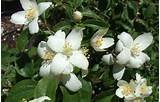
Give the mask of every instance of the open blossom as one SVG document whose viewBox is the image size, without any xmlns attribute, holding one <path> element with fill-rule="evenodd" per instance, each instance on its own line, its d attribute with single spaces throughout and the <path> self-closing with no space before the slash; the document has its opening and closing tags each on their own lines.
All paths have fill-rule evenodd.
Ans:
<svg viewBox="0 0 160 102">
<path fill-rule="evenodd" d="M 47 96 L 41 96 L 41 97 L 28 101 L 29 102 L 44 102 L 46 100 L 52 100 Z"/>
<path fill-rule="evenodd" d="M 141 52 L 145 49 L 152 43 L 153 37 L 150 33 L 145 33 L 139 36 L 133 41 L 132 37 L 127 33 L 126 32 L 122 32 L 118 37 L 119 40 L 116 45 L 116 52 L 120 52 L 119 53 L 116 57 L 116 61 L 114 62 L 113 71 L 113 77 L 118 80 L 120 80 L 123 76 L 124 72 L 126 68 L 126 67 L 131 68 L 138 68 L 142 66 L 145 62 L 150 60 L 149 56 L 143 52 Z"/>
<path fill-rule="evenodd" d="M 86 72 L 88 71 L 88 66 L 89 64 L 87 59 L 80 48 L 81 43 L 83 35 L 83 28 L 74 28 L 65 39 L 66 33 L 60 30 L 55 33 L 55 35 L 52 35 L 48 37 L 48 41 L 47 42 L 41 41 L 38 46 L 38 53 L 41 58 L 45 60 L 44 61 L 40 69 L 40 75 L 43 76 L 48 76 L 51 74 L 52 74 L 58 78 L 68 89 L 72 91 L 76 91 L 80 89 L 82 86 L 81 82 L 79 80 L 74 73 L 72 73 L 75 66 L 81 69 Z"/>
<path fill-rule="evenodd" d="M 144 50 L 152 43 L 153 37 L 151 34 L 152 33 L 145 33 L 139 36 L 134 40 L 133 39 L 130 35 L 131 34 L 125 33 L 127 32 L 122 32 L 118 37 L 119 41 L 117 42 L 116 49 L 117 52 L 121 52 L 117 55 L 116 60 L 117 58 L 117 63 L 123 65 L 125 65 L 130 68 L 138 68 L 142 66 L 145 62 L 150 60 L 149 56 L 143 52 L 142 51 Z"/>
<path fill-rule="evenodd" d="M 103 37 L 108 30 L 109 29 L 101 29 L 99 30 L 95 33 L 91 39 L 91 46 L 97 51 L 107 51 L 104 49 L 111 47 L 114 43 L 114 39 L 109 37 Z"/>
<path fill-rule="evenodd" d="M 39 31 L 38 21 L 38 17 L 47 9 L 49 8 L 52 3 L 50 2 L 42 2 L 37 5 L 37 4 L 36 0 L 20 0 L 20 2 L 24 11 L 19 11 L 13 14 L 12 14 L 11 18 L 11 22 L 17 24 L 23 24 L 28 25 L 29 29 L 29 30 L 31 34 L 36 33 Z"/>
<path fill-rule="evenodd" d="M 152 86 L 147 86 L 147 82 L 145 78 L 142 78 L 137 72 L 136 75 L 136 80 L 131 80 L 130 83 L 127 82 L 123 80 L 119 80 L 117 84 L 118 88 L 119 87 L 116 91 L 116 95 L 121 98 L 124 98 L 125 102 L 145 102 L 144 98 L 150 96 L 152 92 Z"/>
</svg>

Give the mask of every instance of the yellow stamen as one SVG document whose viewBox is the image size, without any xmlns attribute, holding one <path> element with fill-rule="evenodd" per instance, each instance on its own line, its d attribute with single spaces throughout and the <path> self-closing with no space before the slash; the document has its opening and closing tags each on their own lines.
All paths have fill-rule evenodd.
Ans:
<svg viewBox="0 0 160 102">
<path fill-rule="evenodd" d="M 120 87 L 123 89 L 123 93 L 125 96 L 129 96 L 128 95 L 133 93 L 134 91 L 134 90 L 131 86 L 127 85 L 122 86 Z"/>
<path fill-rule="evenodd" d="M 69 43 L 65 43 L 65 45 L 63 49 L 63 53 L 66 55 L 72 55 L 72 53 L 73 49 L 72 49 L 70 44 Z"/>
<path fill-rule="evenodd" d="M 100 47 L 103 43 L 103 38 L 97 38 L 95 43 L 97 47 Z"/>
<path fill-rule="evenodd" d="M 136 43 L 136 45 L 135 43 L 131 49 L 132 54 L 135 55 L 139 55 L 141 51 L 141 49 L 139 43 Z"/>
<path fill-rule="evenodd" d="M 29 21 L 34 19 L 36 15 L 36 9 L 32 7 L 32 8 L 26 10 L 25 18 L 29 20 Z"/>
<path fill-rule="evenodd" d="M 51 60 L 52 60 L 55 55 L 54 53 L 50 51 L 46 51 L 45 54 L 44 58 L 42 59 Z"/>
</svg>

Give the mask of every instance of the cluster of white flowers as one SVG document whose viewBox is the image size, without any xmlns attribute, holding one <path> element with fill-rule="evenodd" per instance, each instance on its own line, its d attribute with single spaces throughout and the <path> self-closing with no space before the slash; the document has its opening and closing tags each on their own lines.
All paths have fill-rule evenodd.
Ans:
<svg viewBox="0 0 160 102">
<path fill-rule="evenodd" d="M 59 30 L 53 35 L 49 35 L 47 42 L 43 41 L 40 42 L 37 49 L 40 57 L 44 60 L 40 69 L 40 75 L 43 77 L 55 77 L 61 82 L 62 82 L 65 87 L 74 92 L 79 90 L 82 86 L 81 82 L 73 72 L 75 67 L 80 68 L 82 73 L 88 74 L 88 69 L 89 63 L 85 54 L 82 50 L 81 46 L 81 42 L 83 38 L 83 32 L 84 28 L 74 27 L 67 37 L 63 30 Z M 127 102 L 139 102 L 144 101 L 144 98 L 148 96 L 152 93 L 152 87 L 147 85 L 146 79 L 142 78 L 139 74 L 136 74 L 136 81 L 131 80 L 130 83 L 120 79 L 124 76 L 123 75 L 126 68 L 140 68 L 145 62 L 150 60 L 150 57 L 142 51 L 144 50 L 152 43 L 153 37 L 151 33 L 145 33 L 138 36 L 134 41 L 130 34 L 126 33 L 127 32 L 123 32 L 117 36 L 118 42 L 116 43 L 116 47 L 114 51 L 114 57 L 111 52 L 102 56 L 102 61 L 109 65 L 113 65 L 113 77 L 118 80 L 118 87 L 119 87 L 116 91 L 116 95 L 121 98 L 123 98 Z M 38 21 L 38 17 L 53 4 L 50 2 L 42 2 L 37 4 L 36 0 L 20 0 L 24 11 L 20 11 L 15 13 L 11 16 L 11 22 L 17 24 L 21 24 L 28 25 L 31 34 L 36 33 L 39 31 Z M 93 36 L 90 42 L 95 51 L 106 51 L 106 49 L 114 45 L 114 39 L 109 37 L 104 37 L 108 30 L 109 29 L 99 29 Z M 73 12 L 73 17 L 76 22 L 80 22 L 83 16 L 79 11 Z M 41 100 L 50 99 L 47 97 L 43 97 L 35 100 Z"/>
<path fill-rule="evenodd" d="M 145 102 L 144 98 L 150 96 L 150 95 L 152 92 L 152 86 L 147 86 L 147 80 L 139 75 L 140 74 L 136 73 L 136 80 L 130 80 L 130 82 L 129 83 L 123 80 L 119 80 L 117 84 L 118 88 L 119 87 L 116 91 L 116 95 L 121 98 L 124 98 L 124 101 L 127 102 Z"/>
<path fill-rule="evenodd" d="M 74 91 L 75 91 L 79 90 L 82 86 L 82 84 L 81 83 L 73 72 L 73 70 L 75 66 L 81 69 L 82 69 L 83 72 L 88 72 L 88 67 L 89 63 L 86 57 L 83 52 L 80 48 L 81 43 L 83 36 L 83 28 L 74 28 L 65 39 L 66 33 L 60 30 L 55 33 L 55 34 L 48 37 L 48 41 L 47 42 L 43 41 L 40 42 L 38 46 L 38 53 L 41 58 L 44 59 L 44 60 L 40 69 L 40 75 L 42 76 L 46 76 L 53 75 L 57 77 L 69 90 Z"/>
</svg>

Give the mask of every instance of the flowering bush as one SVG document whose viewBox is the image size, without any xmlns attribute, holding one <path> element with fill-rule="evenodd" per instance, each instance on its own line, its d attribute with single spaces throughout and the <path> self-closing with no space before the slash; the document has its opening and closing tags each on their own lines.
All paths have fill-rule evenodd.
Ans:
<svg viewBox="0 0 160 102">
<path fill-rule="evenodd" d="M 11 22 L 17 25 L 18 24 L 23 25 L 21 31 L 15 32 L 20 34 L 16 38 L 14 47 L 10 47 L 8 43 L 2 43 L 2 100 L 6 102 L 41 102 L 45 101 L 50 102 L 127 102 L 158 102 L 158 6 L 157 1 L 151 0 L 140 0 L 138 1 L 128 0 L 61 0 L 19 0 L 24 11 L 19 11 L 11 15 Z M 8 35 L 4 31 L 2 35 Z"/>
</svg>

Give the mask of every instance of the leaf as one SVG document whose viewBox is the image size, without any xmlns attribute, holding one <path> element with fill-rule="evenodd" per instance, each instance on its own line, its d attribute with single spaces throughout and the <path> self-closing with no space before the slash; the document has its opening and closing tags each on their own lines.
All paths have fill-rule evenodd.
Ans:
<svg viewBox="0 0 160 102">
<path fill-rule="evenodd" d="M 16 40 L 16 46 L 19 51 L 24 51 L 25 48 L 28 42 L 28 35 L 27 37 L 28 31 L 25 30 L 25 32 L 24 30 Z"/>
<path fill-rule="evenodd" d="M 98 19 L 104 21 L 103 19 L 94 12 L 90 10 L 85 10 L 87 11 L 82 12 L 82 15 L 88 17 Z"/>
<path fill-rule="evenodd" d="M 103 27 L 107 27 L 109 25 L 107 23 L 99 20 L 91 19 L 89 20 L 87 20 L 83 22 L 83 25 L 88 27 L 97 28 Z"/>
<path fill-rule="evenodd" d="M 92 88 L 91 83 L 86 81 L 83 79 L 81 79 L 82 84 L 82 88 L 76 93 L 71 93 L 73 94 L 69 93 L 70 92 L 65 89 L 67 88 L 61 87 L 61 88 L 63 95 L 63 102 L 91 102 Z"/>
<path fill-rule="evenodd" d="M 36 85 L 36 82 L 28 79 L 24 80 L 23 80 L 19 82 L 14 86 L 12 88 L 9 93 L 8 97 L 6 98 L 5 102 L 21 102 L 23 98 L 24 99 L 27 99 L 28 100 L 32 98 L 33 98 L 34 93 L 34 89 Z"/>
<path fill-rule="evenodd" d="M 98 4 L 98 8 L 102 11 L 105 11 L 103 10 L 108 9 L 111 4 L 111 0 L 99 0 Z"/>
<path fill-rule="evenodd" d="M 151 3 L 148 7 L 143 9 L 143 16 L 144 14 L 145 18 L 149 18 L 153 16 L 154 13 L 155 15 L 156 10 L 156 6 L 155 5 Z"/>
<path fill-rule="evenodd" d="M 58 84 L 56 80 L 47 78 L 44 78 L 40 80 L 37 85 L 34 92 L 34 97 L 37 98 L 41 96 L 47 96 L 51 98 L 51 101 L 49 102 L 54 102 L 56 97 L 54 96 L 56 96 L 56 92 Z"/>
<path fill-rule="evenodd" d="M 135 2 L 136 1 L 128 1 L 127 4 L 128 15 L 130 19 L 132 19 L 136 16 L 137 10 L 137 6 Z"/>
</svg>

